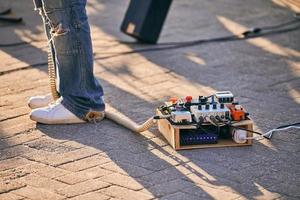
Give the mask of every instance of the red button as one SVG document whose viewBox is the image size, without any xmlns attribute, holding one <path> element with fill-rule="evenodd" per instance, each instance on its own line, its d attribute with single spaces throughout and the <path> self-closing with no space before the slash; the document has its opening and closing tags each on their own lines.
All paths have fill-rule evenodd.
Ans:
<svg viewBox="0 0 300 200">
<path fill-rule="evenodd" d="M 186 96 L 186 102 L 191 102 L 193 98 L 191 97 L 193 96 Z"/>
<path fill-rule="evenodd" d="M 172 97 L 171 99 L 170 97 L 170 102 L 171 100 L 172 104 L 176 104 L 178 100 L 178 98 L 176 97 Z"/>
</svg>

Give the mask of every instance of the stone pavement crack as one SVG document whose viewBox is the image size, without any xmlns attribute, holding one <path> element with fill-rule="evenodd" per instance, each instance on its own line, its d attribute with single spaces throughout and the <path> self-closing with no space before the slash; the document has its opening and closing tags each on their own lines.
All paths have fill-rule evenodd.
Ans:
<svg viewBox="0 0 300 200">
<path fill-rule="evenodd" d="M 26 113 L 24 114 L 16 115 L 11 117 L 5 118 L 0 120 L 0 122 L 2 122 L 13 119 L 27 115 L 29 114 Z M 1 106 L 0 105 L 0 107 L 1 107 Z"/>
<path fill-rule="evenodd" d="M 0 134 L 0 139 L 8 139 L 16 136 L 22 134 L 27 134 L 32 132 L 38 129 L 36 128 L 32 128 L 28 129 L 24 131 L 18 132 L 14 134 L 7 137 L 1 137 L 1 136 Z"/>
</svg>

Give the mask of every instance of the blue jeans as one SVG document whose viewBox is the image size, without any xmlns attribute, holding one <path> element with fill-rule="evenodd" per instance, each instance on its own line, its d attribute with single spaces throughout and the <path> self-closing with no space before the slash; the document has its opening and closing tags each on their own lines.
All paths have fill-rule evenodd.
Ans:
<svg viewBox="0 0 300 200">
<path fill-rule="evenodd" d="M 42 6 L 40 12 L 42 16 L 53 57 L 54 62 L 57 68 L 57 72 L 59 79 L 59 92 L 62 97 L 62 104 L 70 111 L 80 118 L 86 120 L 88 114 L 92 111 L 105 111 L 105 106 L 103 96 L 103 88 L 93 75 L 93 54 L 92 45 L 88 20 L 85 8 L 86 4 L 86 0 L 41 0 Z"/>
</svg>

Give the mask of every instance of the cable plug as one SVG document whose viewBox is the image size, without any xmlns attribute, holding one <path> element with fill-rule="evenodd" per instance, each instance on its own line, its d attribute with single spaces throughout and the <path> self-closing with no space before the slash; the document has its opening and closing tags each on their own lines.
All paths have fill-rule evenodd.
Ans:
<svg viewBox="0 0 300 200">
<path fill-rule="evenodd" d="M 251 37 L 260 33 L 261 33 L 262 29 L 260 28 L 252 28 L 242 33 L 242 35 L 246 38 Z"/>
<path fill-rule="evenodd" d="M 232 133 L 233 140 L 237 143 L 240 144 L 246 143 L 247 141 L 247 131 L 243 130 L 238 130 L 234 129 Z"/>
</svg>

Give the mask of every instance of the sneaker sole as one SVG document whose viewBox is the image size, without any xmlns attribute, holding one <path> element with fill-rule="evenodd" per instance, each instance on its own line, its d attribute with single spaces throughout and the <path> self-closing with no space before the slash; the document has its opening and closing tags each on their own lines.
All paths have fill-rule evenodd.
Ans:
<svg viewBox="0 0 300 200">
<path fill-rule="evenodd" d="M 52 125 L 57 124 L 74 124 L 87 123 L 87 121 L 81 120 L 82 119 L 70 120 L 71 119 L 63 120 L 51 120 L 36 118 L 34 116 L 30 115 L 30 119 L 37 122 L 37 123 L 46 124 Z"/>
</svg>

